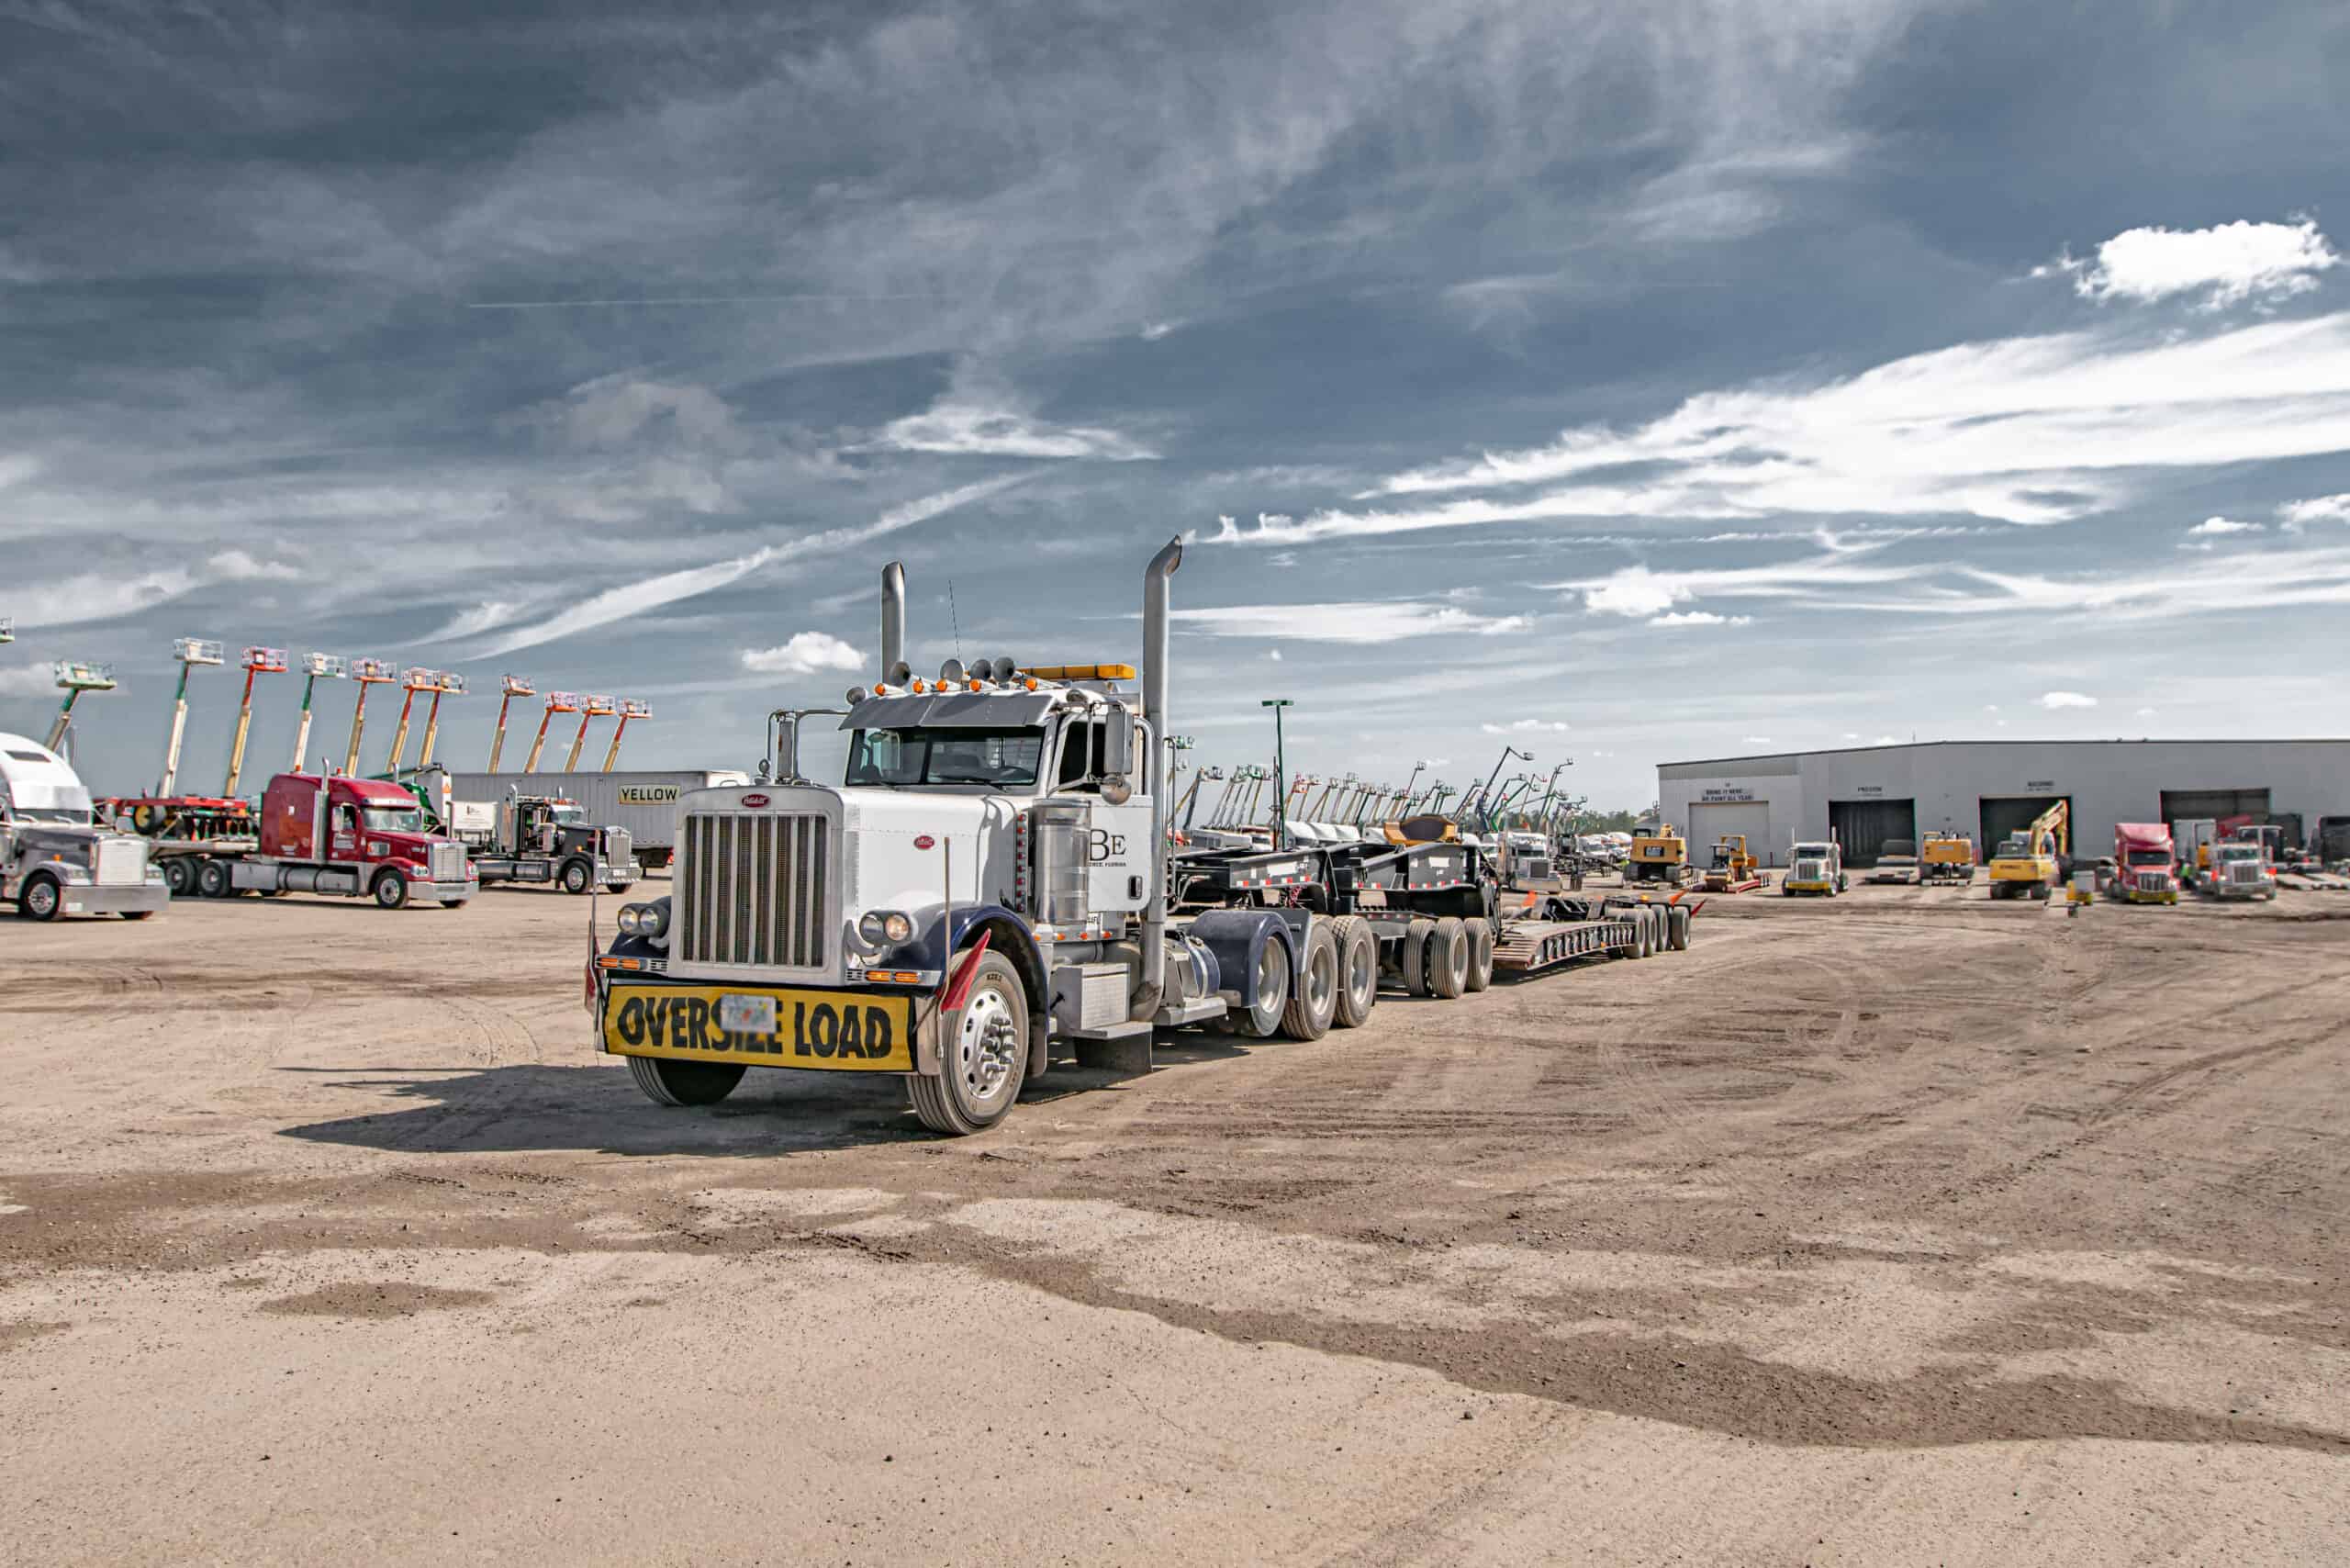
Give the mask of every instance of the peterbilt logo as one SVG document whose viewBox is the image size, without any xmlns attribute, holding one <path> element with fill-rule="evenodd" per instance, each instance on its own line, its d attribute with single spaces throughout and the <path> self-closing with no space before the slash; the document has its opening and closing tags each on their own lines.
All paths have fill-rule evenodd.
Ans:
<svg viewBox="0 0 2350 1568">
<path fill-rule="evenodd" d="M 932 835 L 923 834 L 915 837 L 912 841 L 912 847 L 918 850 L 926 850 L 934 846 L 935 840 Z"/>
<path fill-rule="evenodd" d="M 748 809 L 758 809 L 767 807 L 769 803 L 769 797 L 764 793 L 753 792 L 740 797 L 739 803 L 742 807 Z"/>
</svg>

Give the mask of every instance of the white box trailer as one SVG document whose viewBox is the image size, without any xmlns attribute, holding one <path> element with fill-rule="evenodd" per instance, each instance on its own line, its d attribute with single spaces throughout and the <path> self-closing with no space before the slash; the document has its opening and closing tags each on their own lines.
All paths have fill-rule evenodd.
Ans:
<svg viewBox="0 0 2350 1568">
<path fill-rule="evenodd" d="M 586 772 L 451 772 L 448 777 L 453 802 L 496 804 L 515 789 L 527 795 L 565 797 L 580 804 L 590 825 L 621 827 L 630 833 L 635 860 L 647 870 L 667 867 L 674 855 L 678 802 L 683 795 L 701 790 L 748 785 L 751 776 L 743 770 L 696 770 Z"/>
</svg>

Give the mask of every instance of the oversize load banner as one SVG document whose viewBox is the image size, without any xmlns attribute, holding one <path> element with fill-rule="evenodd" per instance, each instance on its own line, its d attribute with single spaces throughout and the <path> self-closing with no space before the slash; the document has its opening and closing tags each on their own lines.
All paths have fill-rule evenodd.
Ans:
<svg viewBox="0 0 2350 1568">
<path fill-rule="evenodd" d="M 610 1053 L 806 1069 L 905 1072 L 914 1071 L 912 1046 L 913 999 L 902 996 L 872 996 L 855 992 L 737 986 L 637 986 L 617 983 L 610 988 L 603 1016 L 603 1047 Z M 718 1026 L 718 998 L 728 994 L 773 997 L 778 1029 L 771 1035 L 727 1032 Z"/>
</svg>

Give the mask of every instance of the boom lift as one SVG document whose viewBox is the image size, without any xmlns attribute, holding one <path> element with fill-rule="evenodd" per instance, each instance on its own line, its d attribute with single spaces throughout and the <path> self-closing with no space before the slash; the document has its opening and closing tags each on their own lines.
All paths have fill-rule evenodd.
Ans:
<svg viewBox="0 0 2350 1568">
<path fill-rule="evenodd" d="M 111 665 L 64 661 L 57 661 L 52 666 L 54 684 L 66 693 L 45 742 L 45 749 L 53 753 L 62 753 L 75 703 L 84 691 L 115 689 L 117 685 Z"/>
<path fill-rule="evenodd" d="M 2065 879 L 2064 861 L 2069 851 L 2069 808 L 2061 799 L 2023 829 L 2009 834 L 1991 859 L 1989 868 L 1990 896 L 1997 901 L 2023 897 L 2045 901 Z"/>
</svg>

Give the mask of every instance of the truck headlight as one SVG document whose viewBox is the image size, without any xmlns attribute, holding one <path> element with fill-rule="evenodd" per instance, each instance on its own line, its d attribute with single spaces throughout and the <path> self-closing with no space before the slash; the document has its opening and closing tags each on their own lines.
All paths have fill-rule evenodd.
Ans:
<svg viewBox="0 0 2350 1568">
<path fill-rule="evenodd" d="M 635 935 L 640 933 L 640 924 L 645 910 L 645 905 L 629 904 L 621 906 L 617 918 L 617 925 L 621 935 Z"/>
<path fill-rule="evenodd" d="M 913 933 L 912 922 L 907 914 L 893 911 L 872 911 L 863 915 L 858 922 L 858 933 L 870 944 L 901 944 L 910 940 Z"/>
<path fill-rule="evenodd" d="M 670 922 L 672 906 L 668 899 L 665 898 L 636 906 L 639 912 L 639 923 L 637 934 L 650 941 L 657 942 L 666 936 Z"/>
</svg>

